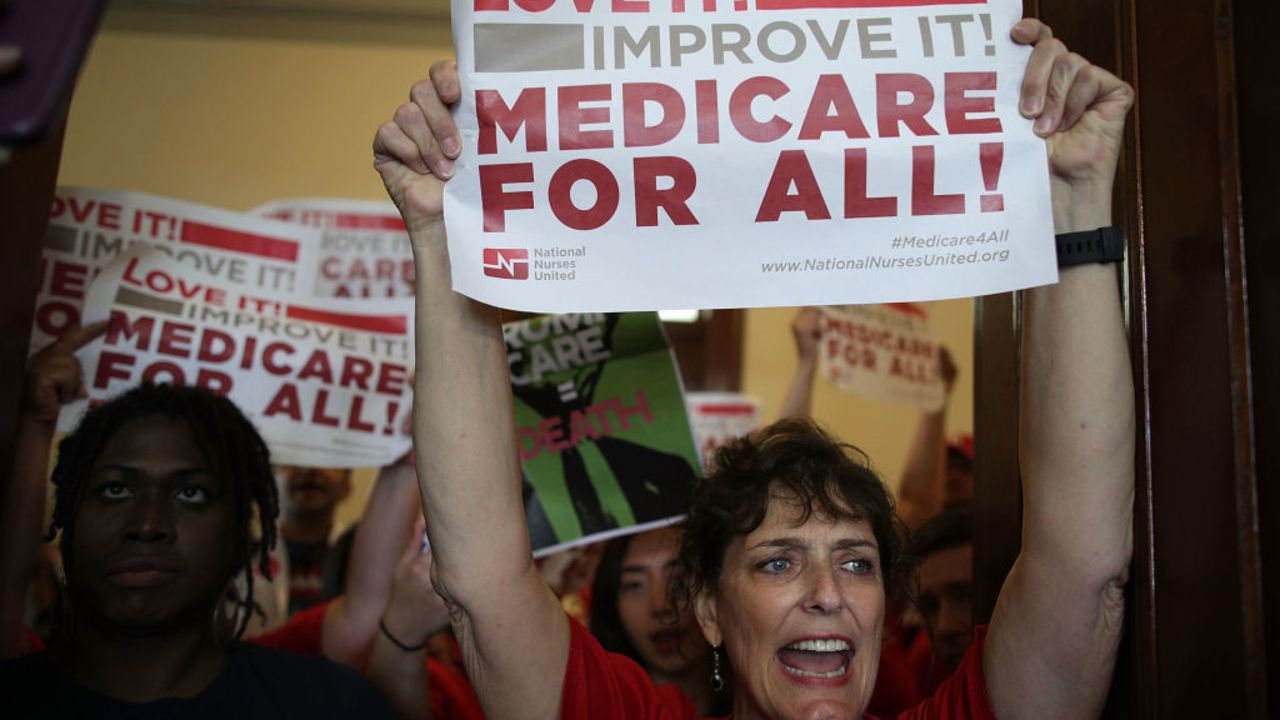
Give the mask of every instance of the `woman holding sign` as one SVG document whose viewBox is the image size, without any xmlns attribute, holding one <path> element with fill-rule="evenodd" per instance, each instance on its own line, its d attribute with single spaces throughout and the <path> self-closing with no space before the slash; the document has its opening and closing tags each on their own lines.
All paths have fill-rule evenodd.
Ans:
<svg viewBox="0 0 1280 720">
<path fill-rule="evenodd" d="M 462 93 L 453 66 L 441 63 L 376 134 L 375 165 L 411 231 L 418 272 L 418 399 L 415 422 L 421 486 L 435 558 L 435 585 L 448 602 L 470 675 L 490 718 L 696 717 L 692 703 L 668 687 L 657 688 L 634 662 L 604 652 L 583 628 L 569 621 L 533 566 L 521 511 L 507 363 L 497 311 L 450 292 L 441 192 L 460 146 L 448 108 Z M 990 627 L 979 631 L 959 671 L 925 704 L 903 717 L 982 718 L 1082 718 L 1098 716 L 1106 696 L 1119 639 L 1131 545 L 1133 430 L 1132 380 L 1114 267 L 1090 265 L 1065 270 L 1058 285 L 1027 291 L 1023 351 L 1022 463 L 1025 502 L 1022 552 L 1003 587 Z M 700 630 L 716 651 L 712 683 L 718 686 L 732 672 L 734 718 L 862 718 L 875 678 L 886 599 L 899 584 L 892 500 L 860 454 L 803 422 L 789 420 L 728 448 L 714 473 L 696 489 L 682 551 L 683 567 Z M 1069 53 L 1043 23 L 1025 19 L 1011 31 L 1015 42 L 1032 45 L 1020 107 L 1048 141 L 1057 232 L 1090 231 L 1110 224 L 1111 188 L 1132 89 L 1112 75 Z"/>
</svg>

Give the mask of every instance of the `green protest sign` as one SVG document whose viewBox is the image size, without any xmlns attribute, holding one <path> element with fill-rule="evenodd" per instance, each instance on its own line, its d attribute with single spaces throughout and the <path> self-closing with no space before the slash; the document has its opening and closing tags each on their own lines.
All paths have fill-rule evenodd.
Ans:
<svg viewBox="0 0 1280 720">
<path fill-rule="evenodd" d="M 504 325 L 515 404 L 516 431 L 524 481 L 525 505 L 535 551 L 539 555 L 582 542 L 638 530 L 683 514 L 688 491 L 700 465 L 688 422 L 678 371 L 655 312 L 618 314 L 572 314 L 540 317 Z"/>
</svg>

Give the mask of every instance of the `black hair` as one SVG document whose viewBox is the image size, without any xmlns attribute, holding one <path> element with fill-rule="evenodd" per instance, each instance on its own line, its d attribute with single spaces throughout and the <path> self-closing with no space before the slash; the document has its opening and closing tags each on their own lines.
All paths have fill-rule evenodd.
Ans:
<svg viewBox="0 0 1280 720">
<path fill-rule="evenodd" d="M 971 473 L 973 470 L 973 461 L 969 455 L 962 449 L 955 445 L 948 445 L 946 448 L 946 458 L 948 467 L 953 467 Z"/>
<path fill-rule="evenodd" d="M 88 411 L 75 430 L 60 442 L 57 461 L 51 477 L 55 490 L 55 505 L 46 540 L 52 540 L 61 529 L 59 544 L 66 566 L 70 568 L 76 517 L 89 475 L 108 441 L 130 422 L 148 417 L 161 416 L 185 421 L 194 442 L 212 473 L 229 487 L 235 506 L 238 563 L 242 566 L 246 589 L 244 597 L 229 589 L 229 598 L 237 607 L 238 622 L 231 637 L 240 638 L 255 611 L 253 592 L 255 558 L 262 576 L 271 579 L 269 553 L 276 541 L 276 521 L 279 510 L 278 493 L 266 444 L 250 421 L 230 400 L 202 388 L 144 383 Z M 255 536 L 253 523 L 256 509 L 260 537 Z"/>
<path fill-rule="evenodd" d="M 633 536 L 628 535 L 610 539 L 605 545 L 596 569 L 592 587 L 589 620 L 589 628 L 606 651 L 625 655 L 645 668 L 646 662 L 630 641 L 618 610 L 618 601 L 620 593 L 622 565 Z"/>
<path fill-rule="evenodd" d="M 878 543 L 882 584 L 889 600 L 907 596 L 900 569 L 902 532 L 892 497 L 862 451 L 833 437 L 810 419 L 788 417 L 745 437 L 739 438 L 718 449 L 710 474 L 693 488 L 681 549 L 681 567 L 672 596 L 682 603 L 690 603 L 702 589 L 716 589 L 723 569 L 724 555 L 732 538 L 754 531 L 763 521 L 773 500 L 779 497 L 794 501 L 801 510 L 801 523 L 817 512 L 828 517 L 867 521 Z"/>
</svg>

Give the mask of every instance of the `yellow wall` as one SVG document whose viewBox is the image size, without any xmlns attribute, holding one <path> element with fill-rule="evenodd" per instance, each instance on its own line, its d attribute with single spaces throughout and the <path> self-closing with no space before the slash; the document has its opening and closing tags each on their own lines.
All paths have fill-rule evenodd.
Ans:
<svg viewBox="0 0 1280 720">
<path fill-rule="evenodd" d="M 814 386 L 813 416 L 836 434 L 866 451 L 884 479 L 895 487 L 920 413 L 911 408 L 844 393 L 819 377 Z M 776 419 L 795 368 L 790 323 L 796 311 L 792 308 L 750 309 L 746 314 L 743 366 L 743 391 L 761 399 L 765 422 Z M 973 404 L 972 381 L 973 332 L 972 328 L 973 304 L 971 299 L 922 303 L 929 310 L 931 327 L 937 339 L 950 350 L 960 369 L 960 375 L 947 413 L 946 424 L 948 435 L 972 431 Z"/>
<path fill-rule="evenodd" d="M 143 191 L 241 210 L 281 196 L 324 196 L 379 199 L 386 197 L 371 166 L 370 143 L 375 130 L 407 95 L 407 89 L 435 60 L 451 56 L 445 23 L 368 21 L 290 16 L 225 16 L 171 11 L 162 16 L 124 10 L 109 15 L 80 80 L 70 115 L 60 183 Z M 912 410 L 845 395 L 819 380 L 815 395 L 815 416 L 868 451 L 888 480 L 896 479 L 916 417 Z M 767 419 L 775 417 L 792 370 L 789 308 L 747 312 L 743 389 L 763 399 Z M 971 429 L 971 302 L 932 303 L 934 329 L 956 355 L 965 373 L 949 416 L 948 431 Z M 362 504 L 372 475 L 362 472 L 342 518 L 348 521 Z"/>
<path fill-rule="evenodd" d="M 431 61 L 452 55 L 448 48 L 208 37 L 106 31 L 98 38 L 78 86 L 70 116 L 60 182 L 139 190 L 241 210 L 281 196 L 326 196 L 379 199 L 386 197 L 371 164 L 370 144 L 377 126 L 391 115 L 415 79 L 424 76 Z"/>
</svg>

